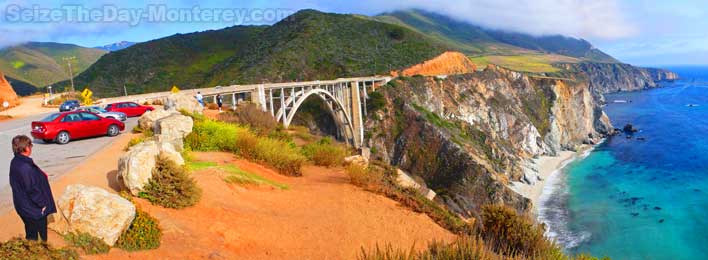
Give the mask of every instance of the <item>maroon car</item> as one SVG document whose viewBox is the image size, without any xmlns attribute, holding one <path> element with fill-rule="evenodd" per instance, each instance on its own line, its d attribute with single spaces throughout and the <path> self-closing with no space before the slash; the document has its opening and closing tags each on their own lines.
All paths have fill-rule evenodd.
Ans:
<svg viewBox="0 0 708 260">
<path fill-rule="evenodd" d="M 129 117 L 141 116 L 148 111 L 153 111 L 154 107 L 141 105 L 134 102 L 119 102 L 117 103 L 108 104 L 105 109 L 110 112 L 120 112 L 124 113 Z"/>
<path fill-rule="evenodd" d="M 59 144 L 66 144 L 71 140 L 106 135 L 111 136 L 115 136 L 125 129 L 125 124 L 115 119 L 101 117 L 93 113 L 82 111 L 76 111 L 72 112 L 65 112 L 52 114 L 39 121 L 31 122 L 32 129 L 31 134 L 34 138 L 43 140 L 46 142 L 54 141 Z"/>
</svg>

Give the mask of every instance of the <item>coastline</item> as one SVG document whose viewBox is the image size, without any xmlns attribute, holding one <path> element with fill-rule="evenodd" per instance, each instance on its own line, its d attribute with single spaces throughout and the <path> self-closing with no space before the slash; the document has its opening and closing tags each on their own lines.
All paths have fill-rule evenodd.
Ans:
<svg viewBox="0 0 708 260">
<path fill-rule="evenodd" d="M 545 192 L 547 185 L 552 185 L 558 177 L 558 175 L 562 169 L 570 163 L 581 157 L 585 157 L 594 147 L 589 145 L 582 145 L 575 151 L 562 151 L 556 156 L 540 156 L 539 158 L 533 159 L 531 164 L 532 168 L 537 169 L 537 175 L 540 179 L 537 180 L 535 184 L 528 184 L 520 182 L 513 182 L 509 187 L 516 192 L 532 201 L 532 211 L 534 218 L 538 217 L 541 203 L 543 203 L 543 195 L 549 192 Z"/>
</svg>

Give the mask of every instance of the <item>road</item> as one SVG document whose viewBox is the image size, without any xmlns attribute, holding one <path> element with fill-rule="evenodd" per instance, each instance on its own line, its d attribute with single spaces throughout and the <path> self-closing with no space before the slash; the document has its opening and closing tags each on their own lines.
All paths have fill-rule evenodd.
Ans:
<svg viewBox="0 0 708 260">
<path fill-rule="evenodd" d="M 73 141 L 65 145 L 60 145 L 52 143 L 46 144 L 39 140 L 34 140 L 33 152 L 32 157 L 37 165 L 41 168 L 53 179 L 65 173 L 98 151 L 112 142 L 116 138 L 106 137 L 98 137 Z M 48 113 L 5 121 L 0 121 L 0 211 L 10 205 L 11 201 L 9 183 L 9 165 L 13 155 L 11 148 L 11 140 L 14 136 L 22 134 L 30 136 L 31 126 L 31 122 L 38 120 L 48 115 Z M 137 123 L 137 118 L 131 118 L 126 121 L 126 129 L 123 133 L 131 130 Z"/>
</svg>

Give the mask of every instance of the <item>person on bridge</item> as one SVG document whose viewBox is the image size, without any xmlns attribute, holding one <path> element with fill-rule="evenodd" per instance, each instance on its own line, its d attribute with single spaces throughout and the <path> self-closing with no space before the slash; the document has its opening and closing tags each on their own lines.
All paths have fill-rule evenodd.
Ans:
<svg viewBox="0 0 708 260">
<path fill-rule="evenodd" d="M 224 97 L 219 94 L 217 94 L 216 99 L 219 111 L 220 112 L 222 112 L 223 98 Z"/>
<path fill-rule="evenodd" d="M 201 92 L 198 92 L 196 96 L 196 98 L 199 104 L 203 107 L 205 106 L 204 102 L 203 101 L 203 94 L 202 96 Z"/>
<path fill-rule="evenodd" d="M 16 211 L 24 223 L 25 227 L 26 239 L 31 240 L 37 240 L 39 235 L 43 241 L 47 241 L 47 216 L 57 212 L 52 192 L 49 183 L 47 174 L 42 171 L 33 161 L 30 157 L 33 145 L 31 139 L 24 135 L 17 135 L 12 140 L 12 148 L 14 153 L 14 157 L 11 161 L 9 175 L 12 192 L 14 206 Z"/>
</svg>

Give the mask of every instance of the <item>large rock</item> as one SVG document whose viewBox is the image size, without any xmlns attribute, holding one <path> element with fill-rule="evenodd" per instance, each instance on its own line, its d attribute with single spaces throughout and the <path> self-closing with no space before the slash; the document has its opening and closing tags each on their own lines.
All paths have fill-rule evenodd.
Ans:
<svg viewBox="0 0 708 260">
<path fill-rule="evenodd" d="M 138 125 L 139 125 L 141 129 L 152 129 L 155 124 L 156 121 L 165 117 L 169 116 L 173 114 L 178 114 L 178 112 L 173 110 L 155 109 L 155 110 L 144 113 L 138 120 Z"/>
<path fill-rule="evenodd" d="M 164 106 L 165 110 L 176 110 L 174 111 L 184 110 L 191 113 L 201 113 L 205 109 L 197 101 L 195 97 L 180 93 L 173 93 L 166 98 Z"/>
<path fill-rule="evenodd" d="M 396 181 L 399 186 L 406 188 L 410 188 L 418 190 L 424 196 L 428 199 L 431 200 L 435 199 L 436 193 L 428 188 L 423 186 L 416 181 L 409 175 L 405 172 L 397 168 L 397 176 Z"/>
<path fill-rule="evenodd" d="M 171 143 L 153 141 L 149 140 L 131 147 L 128 152 L 123 155 L 119 160 L 118 171 L 117 176 L 119 183 L 123 183 L 130 191 L 134 195 L 138 195 L 149 181 L 152 176 L 152 171 L 156 163 L 156 158 L 161 152 L 178 164 L 183 165 L 184 161 L 181 155 L 174 147 Z"/>
<path fill-rule="evenodd" d="M 135 217 L 136 209 L 132 203 L 116 194 L 111 193 L 103 189 L 97 187 L 75 184 L 67 187 L 57 204 L 59 210 L 55 222 L 51 224 L 51 228 L 59 233 L 74 232 L 84 232 L 101 239 L 109 245 L 113 246 L 123 231 L 127 229 Z"/>
<path fill-rule="evenodd" d="M 173 114 L 158 120 L 155 124 L 153 129 L 158 141 L 163 142 L 169 142 L 179 151 L 183 151 L 183 140 L 188 134 L 192 132 L 193 126 L 193 121 L 191 117 L 178 114 Z"/>
</svg>

